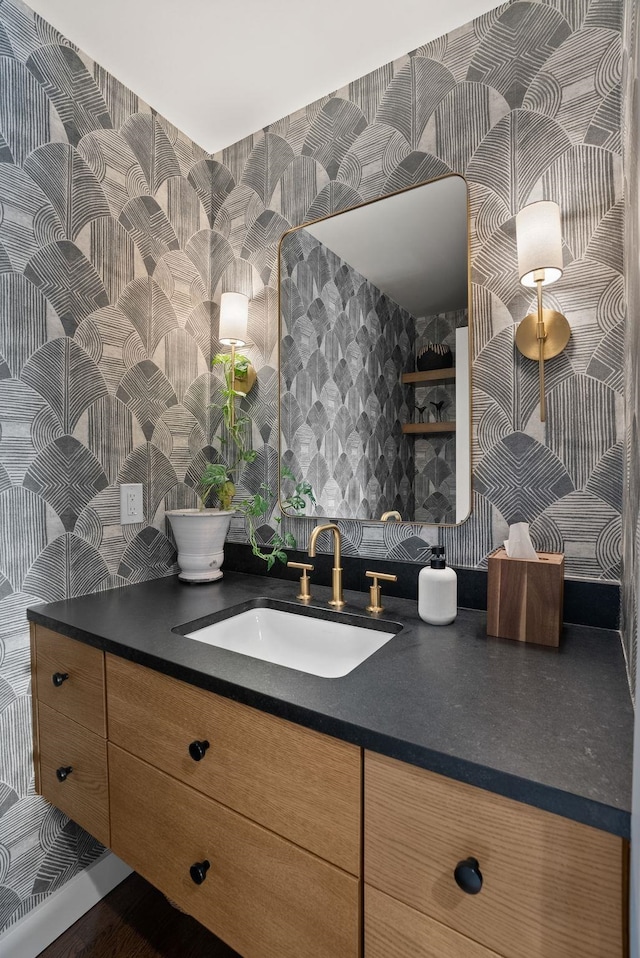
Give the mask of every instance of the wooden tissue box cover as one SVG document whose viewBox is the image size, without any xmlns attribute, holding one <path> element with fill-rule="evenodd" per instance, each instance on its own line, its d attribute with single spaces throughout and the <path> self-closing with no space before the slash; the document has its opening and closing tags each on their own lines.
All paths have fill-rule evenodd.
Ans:
<svg viewBox="0 0 640 958">
<path fill-rule="evenodd" d="M 562 628 L 564 576 L 564 553 L 538 552 L 539 561 L 516 559 L 510 559 L 502 547 L 488 558 L 487 634 L 494 636 L 558 647 Z"/>
</svg>

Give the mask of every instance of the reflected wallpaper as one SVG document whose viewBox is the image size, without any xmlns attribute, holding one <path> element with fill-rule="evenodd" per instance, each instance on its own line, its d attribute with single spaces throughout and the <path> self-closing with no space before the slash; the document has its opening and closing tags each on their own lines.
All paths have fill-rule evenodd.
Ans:
<svg viewBox="0 0 640 958">
<path fill-rule="evenodd" d="M 296 477 L 311 482 L 318 505 L 314 514 L 342 518 L 379 518 L 386 510 L 398 510 L 404 518 L 415 516 L 413 440 L 402 433 L 402 425 L 413 419 L 413 388 L 402 384 L 401 374 L 415 369 L 416 319 L 305 229 L 286 236 L 281 248 L 281 292 L 282 327 L 281 366 L 282 391 L 281 424 L 283 460 Z"/>
</svg>

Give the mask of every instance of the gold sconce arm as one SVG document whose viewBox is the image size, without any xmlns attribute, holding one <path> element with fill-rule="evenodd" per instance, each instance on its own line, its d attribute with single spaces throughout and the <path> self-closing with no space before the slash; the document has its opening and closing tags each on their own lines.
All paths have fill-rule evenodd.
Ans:
<svg viewBox="0 0 640 958">
<path fill-rule="evenodd" d="M 527 315 L 518 326 L 516 332 L 516 346 L 525 357 L 537 361 L 539 366 L 540 394 L 540 421 L 546 421 L 545 377 L 544 361 L 561 354 L 569 341 L 571 334 L 570 326 L 564 315 L 556 311 L 542 308 L 541 284 L 538 284 L 538 313 Z"/>
<path fill-rule="evenodd" d="M 539 201 L 522 208 L 516 217 L 516 238 L 520 281 L 524 286 L 537 288 L 537 311 L 526 316 L 519 325 L 516 332 L 516 346 L 523 355 L 538 362 L 539 372 L 540 421 L 546 421 L 545 376 L 545 361 L 558 355 L 566 346 L 571 336 L 570 327 L 566 317 L 559 312 L 543 309 L 541 286 L 556 282 L 563 274 L 563 261 L 560 210 L 557 204 L 551 201 Z"/>
<path fill-rule="evenodd" d="M 545 383 L 544 378 L 544 348 L 546 337 L 546 332 L 543 315 L 542 294 L 542 276 L 536 280 L 537 296 L 537 313 L 536 336 L 538 347 L 539 380 L 540 400 L 540 415 L 541 421 L 546 421 Z"/>
</svg>

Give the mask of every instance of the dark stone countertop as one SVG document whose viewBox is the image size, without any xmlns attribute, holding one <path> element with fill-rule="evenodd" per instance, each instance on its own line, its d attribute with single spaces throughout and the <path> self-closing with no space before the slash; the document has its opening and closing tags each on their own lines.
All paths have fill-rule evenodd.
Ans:
<svg viewBox="0 0 640 958">
<path fill-rule="evenodd" d="M 30 608 L 29 619 L 74 638 L 243 703 L 384 754 L 628 838 L 630 829 L 633 714 L 619 635 L 615 631 L 566 625 L 559 650 L 527 645 L 486 636 L 486 615 L 480 612 L 461 609 L 453 626 L 430 626 L 419 620 L 415 601 L 387 597 L 382 619 L 400 622 L 404 629 L 349 675 L 336 679 L 321 678 L 223 650 L 175 634 L 172 629 L 259 596 L 296 602 L 296 587 L 291 582 L 230 572 L 219 582 L 191 587 L 172 577 Z M 347 591 L 345 612 L 365 615 L 366 595 Z M 312 605 L 328 617 L 334 615 L 325 604 L 330 590 L 315 586 Z"/>
</svg>

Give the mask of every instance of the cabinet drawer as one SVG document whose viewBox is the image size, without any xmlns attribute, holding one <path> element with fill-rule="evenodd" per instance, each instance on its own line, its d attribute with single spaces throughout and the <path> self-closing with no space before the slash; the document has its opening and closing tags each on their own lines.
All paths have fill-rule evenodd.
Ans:
<svg viewBox="0 0 640 958">
<path fill-rule="evenodd" d="M 181 682 L 117 657 L 107 655 L 109 740 L 200 791 L 353 874 L 360 874 L 361 773 L 361 749 Z M 201 761 L 191 758 L 188 746 L 194 741 L 210 743 Z"/>
<path fill-rule="evenodd" d="M 39 731 L 39 747 L 40 783 L 42 796 L 105 845 L 109 845 L 108 783 L 106 741 L 67 717 L 39 702 L 38 707 Z M 62 782 L 58 779 L 57 770 L 72 768 Z"/>
<path fill-rule="evenodd" d="M 38 700 L 64 714 L 102 737 L 106 737 L 104 664 L 104 652 L 37 625 L 35 629 L 35 660 L 32 664 Z M 54 684 L 54 675 L 60 684 Z"/>
<path fill-rule="evenodd" d="M 495 953 L 442 924 L 373 888 L 366 884 L 364 898 L 365 920 L 365 958 L 453 958 L 500 958 Z"/>
<path fill-rule="evenodd" d="M 373 753 L 365 753 L 365 878 L 368 883 L 508 958 L 556 958 L 620 958 L 624 953 L 624 915 L 626 843 L 617 837 L 540 810 Z M 463 892 L 452 877 L 457 863 L 469 857 L 477 858 L 483 878 L 482 891 L 474 895 Z"/>
<path fill-rule="evenodd" d="M 109 743 L 112 850 L 184 909 L 247 958 L 357 958 L 359 942 L 359 880 L 284 840 Z M 190 866 L 207 860 L 211 864 L 201 885 L 190 878 Z"/>
</svg>

